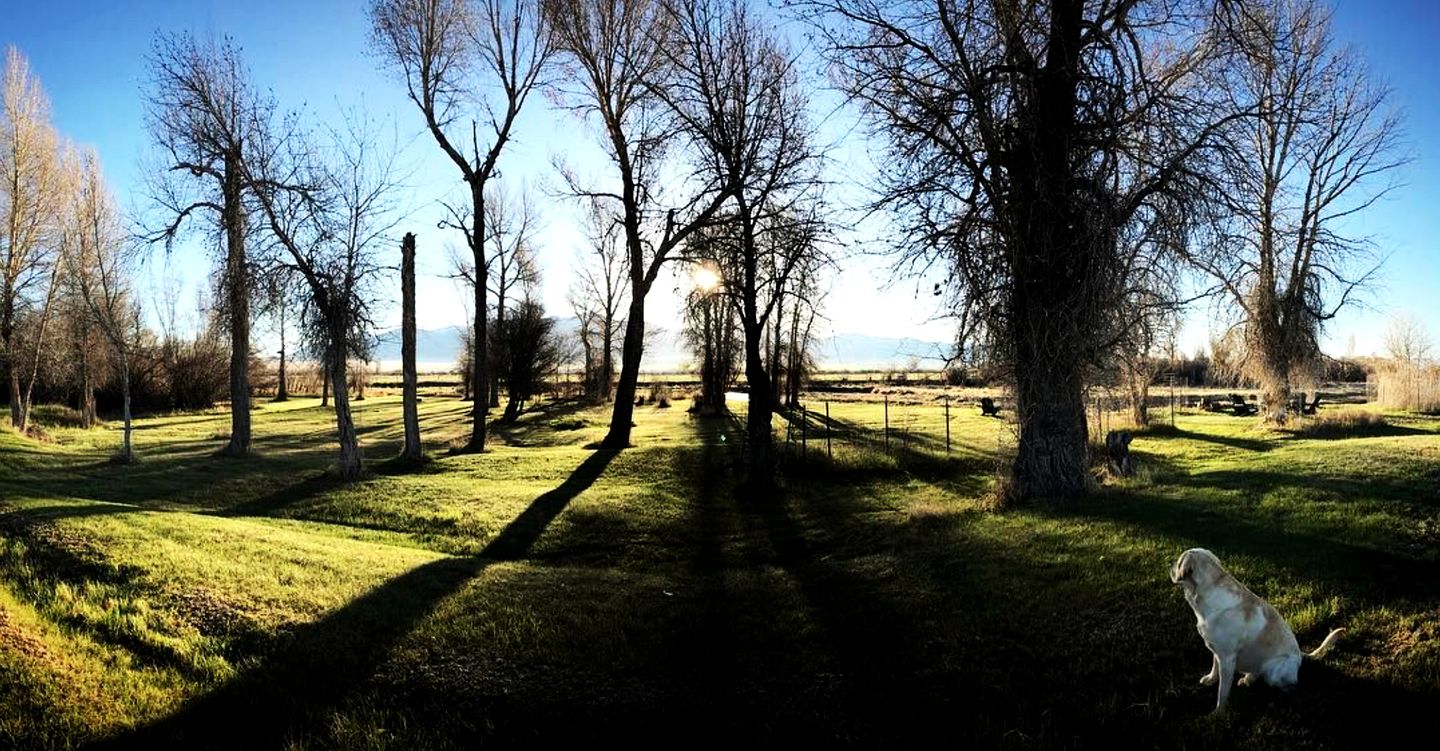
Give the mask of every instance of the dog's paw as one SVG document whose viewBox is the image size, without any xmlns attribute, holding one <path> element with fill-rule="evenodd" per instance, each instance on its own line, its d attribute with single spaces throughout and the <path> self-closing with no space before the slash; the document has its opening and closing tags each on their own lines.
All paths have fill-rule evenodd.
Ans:
<svg viewBox="0 0 1440 751">
<path fill-rule="evenodd" d="M 1200 685 L 1205 686 L 1213 686 L 1218 681 L 1218 677 L 1212 674 L 1208 673 L 1199 678 Z"/>
</svg>

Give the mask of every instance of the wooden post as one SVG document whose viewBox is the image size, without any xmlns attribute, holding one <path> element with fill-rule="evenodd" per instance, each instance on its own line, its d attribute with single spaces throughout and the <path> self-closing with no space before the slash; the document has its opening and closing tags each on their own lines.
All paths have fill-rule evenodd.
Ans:
<svg viewBox="0 0 1440 751">
<path fill-rule="evenodd" d="M 884 444 L 887 451 L 888 452 L 890 444 L 889 436 L 890 430 L 889 431 L 888 400 L 888 392 L 884 397 Z"/>
<path fill-rule="evenodd" d="M 950 404 L 948 394 L 944 401 L 945 415 L 946 454 L 948 455 L 951 450 L 950 408 Z"/>
<path fill-rule="evenodd" d="M 833 459 L 833 455 L 831 441 L 832 426 L 833 424 L 830 419 L 829 401 L 825 401 L 826 427 L 826 435 L 827 459 Z"/>
</svg>

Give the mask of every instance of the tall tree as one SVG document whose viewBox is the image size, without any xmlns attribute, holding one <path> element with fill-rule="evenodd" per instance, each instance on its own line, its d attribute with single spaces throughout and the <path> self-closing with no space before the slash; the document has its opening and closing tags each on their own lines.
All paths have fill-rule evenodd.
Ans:
<svg viewBox="0 0 1440 751">
<path fill-rule="evenodd" d="M 536 0 L 375 0 L 370 7 L 373 41 L 385 59 L 399 70 L 406 84 L 408 96 L 423 114 L 428 132 L 459 171 L 469 193 L 469 211 L 452 210 L 453 226 L 463 233 L 478 274 L 487 274 L 486 188 L 496 173 L 501 152 L 511 139 L 518 115 L 539 81 L 553 50 L 550 30 Z M 471 360 L 474 399 L 472 430 L 466 449 L 477 453 L 485 448 L 489 367 L 487 325 L 489 284 L 475 283 L 474 292 L 474 332 Z M 480 100 L 480 113 L 467 118 L 461 111 L 473 96 Z M 485 140 L 480 139 L 480 127 L 485 127 Z"/>
<path fill-rule="evenodd" d="M 645 299 L 663 267 L 690 234 L 711 221 L 735 187 L 716 183 L 712 173 L 695 173 L 675 187 L 679 200 L 663 205 L 660 181 L 668 148 L 680 125 L 672 108 L 658 95 L 674 82 L 675 71 L 669 49 L 677 40 L 675 16 L 662 0 L 546 0 L 544 7 L 566 66 L 557 87 L 559 97 L 578 115 L 596 120 L 602 144 L 619 180 L 613 189 L 583 185 L 573 174 L 565 174 L 571 192 L 585 200 L 599 200 L 623 230 L 629 290 L 620 372 L 609 429 L 601 444 L 609 449 L 629 446 L 635 395 L 645 338 Z"/>
<path fill-rule="evenodd" d="M 65 260 L 70 274 L 96 326 L 102 333 L 110 348 L 120 380 L 123 410 L 123 437 L 118 459 L 127 463 L 134 460 L 132 437 L 131 378 L 134 356 L 143 330 L 140 321 L 140 309 L 131 292 L 133 250 L 121 216 L 105 182 L 98 158 L 92 150 L 82 156 L 79 175 L 73 190 L 65 234 Z"/>
<path fill-rule="evenodd" d="M 169 247 L 194 216 L 207 216 L 224 252 L 221 308 L 230 336 L 229 388 L 232 432 L 223 453 L 237 457 L 251 452 L 250 390 L 249 384 L 251 271 L 246 245 L 248 226 L 246 199 L 250 192 L 245 161 L 255 141 L 262 138 L 274 115 L 274 101 L 254 90 L 238 48 L 228 37 L 217 42 L 200 42 L 188 34 L 157 36 L 149 61 L 150 77 L 146 114 L 148 128 L 161 153 L 164 168 L 151 185 L 151 195 L 161 214 L 147 234 L 152 241 L 163 241 Z"/>
<path fill-rule="evenodd" d="M 1208 189 L 1205 155 L 1225 117 L 1198 74 L 1215 64 L 1224 50 L 1210 25 L 1210 1 L 1140 2 L 1133 0 L 1034 0 L 1026 2 L 955 0 L 818 0 L 802 3 L 824 37 L 836 77 L 863 113 L 883 154 L 885 169 L 876 171 L 876 205 L 894 218 L 896 250 L 919 265 L 947 261 L 962 316 L 984 321 L 996 354 L 1007 363 L 1014 379 L 1020 435 L 1010 485 L 1017 499 L 1060 499 L 1083 494 L 1089 474 L 1083 387 L 1087 367 L 1104 353 L 1114 334 L 1101 325 L 1120 300 L 1121 255 L 1114 232 L 1132 223 L 1187 217 L 1189 203 Z"/>
<path fill-rule="evenodd" d="M 1198 249 L 1192 260 L 1217 281 L 1241 317 L 1245 372 L 1261 384 L 1264 417 L 1281 424 L 1286 420 L 1292 379 L 1317 365 L 1322 327 L 1371 279 L 1376 268 L 1367 239 L 1347 234 L 1346 220 L 1370 206 L 1393 187 L 1390 177 L 1406 160 L 1399 148 L 1401 121 L 1389 104 L 1390 90 L 1372 80 L 1354 49 L 1338 47 L 1332 35 L 1329 11 L 1314 0 L 1257 0 L 1242 4 L 1229 16 L 1231 36 L 1240 52 L 1238 63 L 1217 84 L 1237 109 L 1252 109 L 1256 116 L 1235 123 L 1227 141 L 1225 172 L 1229 180 L 1217 194 L 1225 200 L 1213 241 Z"/>
<path fill-rule="evenodd" d="M 46 319 L 54 296 L 57 265 L 57 228 L 64 194 L 56 134 L 50 122 L 49 104 L 38 80 L 31 75 L 27 61 L 15 47 L 9 47 L 6 54 L 3 89 L 0 93 L 0 265 L 0 352 L 8 381 L 11 424 L 15 429 L 24 431 L 28 418 L 28 404 L 21 387 L 21 377 L 26 368 L 17 334 L 22 315 L 39 299 Z M 30 346 L 35 356 L 29 369 L 33 373 L 43 346 L 43 324 Z"/>
</svg>

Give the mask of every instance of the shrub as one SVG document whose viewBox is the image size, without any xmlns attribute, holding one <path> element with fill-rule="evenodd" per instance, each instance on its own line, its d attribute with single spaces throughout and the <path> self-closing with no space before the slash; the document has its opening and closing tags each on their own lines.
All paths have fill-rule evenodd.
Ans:
<svg viewBox="0 0 1440 751">
<path fill-rule="evenodd" d="M 668 408 L 671 406 L 670 401 L 670 396 L 671 390 L 669 384 L 658 382 L 651 385 L 649 393 L 649 402 L 658 408 Z"/>
<path fill-rule="evenodd" d="M 1362 410 L 1343 410 L 1345 411 L 1323 413 L 1299 425 L 1293 432 L 1297 437 L 1330 438 L 1347 437 L 1366 434 L 1388 427 L 1388 423 L 1380 413 Z"/>
</svg>

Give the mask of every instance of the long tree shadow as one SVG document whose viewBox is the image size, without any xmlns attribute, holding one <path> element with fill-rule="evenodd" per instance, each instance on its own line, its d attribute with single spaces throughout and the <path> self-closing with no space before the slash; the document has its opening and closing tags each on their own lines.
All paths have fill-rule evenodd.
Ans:
<svg viewBox="0 0 1440 751">
<path fill-rule="evenodd" d="M 597 479 L 615 455 L 614 451 L 592 453 L 560 486 L 540 496 L 475 557 L 442 559 L 418 567 L 391 579 L 316 622 L 300 626 L 278 641 L 262 662 L 211 693 L 190 701 L 170 716 L 93 745 L 98 748 L 262 749 L 284 747 L 310 728 L 321 728 L 331 712 L 364 686 L 396 645 L 439 605 L 494 562 L 522 558 L 559 512 Z"/>
</svg>

